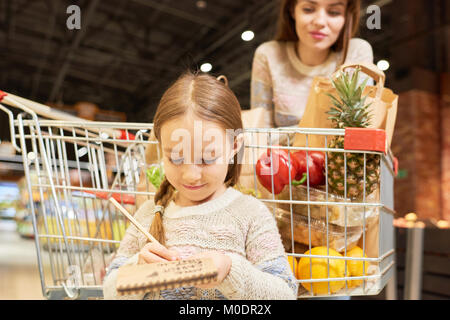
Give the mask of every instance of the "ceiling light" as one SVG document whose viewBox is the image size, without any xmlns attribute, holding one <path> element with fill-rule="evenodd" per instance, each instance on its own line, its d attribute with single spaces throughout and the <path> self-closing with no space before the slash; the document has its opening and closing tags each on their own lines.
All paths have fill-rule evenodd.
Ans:
<svg viewBox="0 0 450 320">
<path fill-rule="evenodd" d="M 202 64 L 200 68 L 202 72 L 205 72 L 206 73 L 212 70 L 212 65 L 209 63 L 205 63 L 203 64 Z"/>
<path fill-rule="evenodd" d="M 254 32 L 250 30 L 246 30 L 248 31 L 244 31 L 241 36 L 242 40 L 247 41 L 251 41 L 254 37 Z"/>
<path fill-rule="evenodd" d="M 385 71 L 389 69 L 390 65 L 388 61 L 384 60 L 380 60 L 379 62 L 378 60 L 377 66 L 380 70 Z"/>
<path fill-rule="evenodd" d="M 202 0 L 200 0 L 196 2 L 196 4 L 197 8 L 201 9 L 205 9 L 207 6 L 207 2 Z"/>
</svg>

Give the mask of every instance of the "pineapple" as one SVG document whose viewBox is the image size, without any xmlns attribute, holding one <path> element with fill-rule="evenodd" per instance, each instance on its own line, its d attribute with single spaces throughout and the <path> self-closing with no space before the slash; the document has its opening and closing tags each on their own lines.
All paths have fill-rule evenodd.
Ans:
<svg viewBox="0 0 450 320">
<path fill-rule="evenodd" d="M 366 97 L 361 97 L 368 79 L 358 86 L 360 69 L 358 67 L 351 77 L 348 73 L 343 73 L 336 79 L 332 81 L 334 86 L 338 93 L 339 99 L 329 94 L 327 95 L 331 98 L 333 105 L 327 113 L 330 117 L 335 128 L 342 129 L 348 127 L 360 127 L 364 128 L 369 126 L 371 117 L 368 110 L 369 104 L 365 104 Z M 362 199 L 364 191 L 364 154 L 352 153 L 346 153 L 345 156 L 347 164 L 346 172 L 347 184 L 347 194 L 345 194 L 345 176 L 344 153 L 340 152 L 328 152 L 328 180 L 330 191 L 334 194 L 347 197 L 353 199 Z M 379 166 L 380 162 L 380 156 L 373 154 L 366 154 L 366 196 L 373 192 L 379 184 L 380 170 Z M 329 143 L 329 148 L 335 148 L 344 149 L 344 136 L 336 136 Z"/>
</svg>

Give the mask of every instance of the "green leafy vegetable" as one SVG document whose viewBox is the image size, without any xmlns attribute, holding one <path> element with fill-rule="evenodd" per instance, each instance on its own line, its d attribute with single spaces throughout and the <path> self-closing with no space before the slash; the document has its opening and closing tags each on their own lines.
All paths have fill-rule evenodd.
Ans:
<svg viewBox="0 0 450 320">
<path fill-rule="evenodd" d="M 156 189 L 160 189 L 159 188 L 161 184 L 164 179 L 164 170 L 162 166 L 158 165 L 153 165 L 155 166 L 150 167 L 146 172 L 148 180 L 149 180 Z"/>
</svg>

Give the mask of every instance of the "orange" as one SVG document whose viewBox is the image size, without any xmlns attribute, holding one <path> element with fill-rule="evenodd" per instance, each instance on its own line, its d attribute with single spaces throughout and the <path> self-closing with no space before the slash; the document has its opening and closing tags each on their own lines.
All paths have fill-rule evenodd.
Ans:
<svg viewBox="0 0 450 320">
<path fill-rule="evenodd" d="M 347 276 L 356 277 L 367 275 L 368 269 L 370 262 L 366 261 L 358 260 L 347 260 Z M 347 252 L 347 257 L 363 257 L 363 251 L 360 247 L 357 246 Z M 356 287 L 362 284 L 363 280 L 348 280 L 347 284 L 349 288 Z M 364 257 L 368 258 L 365 254 Z"/>
<path fill-rule="evenodd" d="M 345 269 L 345 261 L 341 259 L 315 258 L 310 259 L 309 257 L 302 257 L 298 263 L 297 272 L 298 278 L 303 280 L 312 279 L 322 279 L 343 277 Z M 338 291 L 345 286 L 345 281 L 322 281 L 320 282 L 312 282 L 312 290 L 314 294 L 328 294 L 328 282 L 330 285 L 330 294 Z M 311 254 L 314 255 L 320 255 L 327 256 L 327 247 L 316 247 L 311 249 Z M 330 248 L 328 256 L 343 256 L 338 252 Z M 302 286 L 311 292 L 311 283 L 305 283 L 301 282 Z M 329 278 L 328 275 L 328 265 L 329 267 Z M 305 254 L 310 254 L 308 250 Z"/>
</svg>

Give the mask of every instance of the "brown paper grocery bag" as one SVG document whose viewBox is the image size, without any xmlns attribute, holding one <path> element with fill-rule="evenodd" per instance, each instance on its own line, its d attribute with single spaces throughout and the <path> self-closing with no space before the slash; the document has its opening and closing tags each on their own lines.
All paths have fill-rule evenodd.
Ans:
<svg viewBox="0 0 450 320">
<path fill-rule="evenodd" d="M 385 129 L 388 142 L 388 146 L 390 146 L 396 119 L 398 99 L 398 95 L 394 94 L 390 89 L 384 88 L 385 74 L 374 65 L 369 63 L 361 63 L 359 64 L 349 64 L 341 66 L 331 77 L 333 79 L 339 76 L 345 69 L 359 67 L 361 71 L 371 77 L 376 82 L 375 86 L 366 85 L 363 96 L 368 95 L 366 102 L 367 104 L 371 103 L 369 110 L 372 116 L 370 128 Z M 328 119 L 329 115 L 327 113 L 332 105 L 331 99 L 326 95 L 328 93 L 338 98 L 336 90 L 333 86 L 330 78 L 320 77 L 315 77 L 313 81 L 304 114 L 299 124 L 299 127 L 306 128 L 333 128 L 332 121 Z M 325 135 L 308 135 L 308 147 L 325 147 Z M 306 146 L 306 134 L 296 134 L 293 145 L 296 146 Z M 328 136 L 328 143 L 332 137 Z"/>
<path fill-rule="evenodd" d="M 376 216 L 369 218 L 366 224 L 365 237 L 364 240 L 362 236 L 359 240 L 358 245 L 361 249 L 365 244 L 365 252 L 368 258 L 377 258 L 380 256 L 379 249 L 379 215 Z"/>
</svg>

